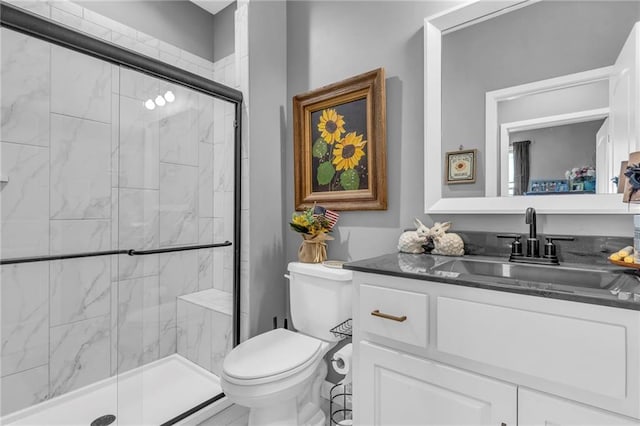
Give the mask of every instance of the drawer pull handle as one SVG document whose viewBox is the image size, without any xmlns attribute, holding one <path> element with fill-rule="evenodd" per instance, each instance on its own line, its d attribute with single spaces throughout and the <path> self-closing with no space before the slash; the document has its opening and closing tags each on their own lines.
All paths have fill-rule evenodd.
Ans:
<svg viewBox="0 0 640 426">
<path fill-rule="evenodd" d="M 407 316 L 403 315 L 404 316 L 396 316 L 384 313 L 382 313 L 378 310 L 377 309 L 373 311 L 372 310 L 371 315 L 374 316 L 395 321 L 399 322 L 403 322 L 407 320 Z"/>
</svg>

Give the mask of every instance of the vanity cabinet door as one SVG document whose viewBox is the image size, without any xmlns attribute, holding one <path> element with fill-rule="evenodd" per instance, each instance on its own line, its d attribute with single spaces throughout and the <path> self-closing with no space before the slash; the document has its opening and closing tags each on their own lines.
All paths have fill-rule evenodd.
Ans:
<svg viewBox="0 0 640 426">
<path fill-rule="evenodd" d="M 547 425 L 562 426 L 574 425 L 578 426 L 589 426 L 640 425 L 640 421 L 568 400 L 524 388 L 520 388 L 518 393 L 519 397 L 518 426 L 543 426 Z"/>
<path fill-rule="evenodd" d="M 360 358 L 358 370 L 358 389 L 359 407 L 354 413 L 354 424 L 383 426 L 392 425 L 510 425 L 516 426 L 517 390 L 516 386 L 447 366 L 363 341 L 359 343 Z"/>
</svg>

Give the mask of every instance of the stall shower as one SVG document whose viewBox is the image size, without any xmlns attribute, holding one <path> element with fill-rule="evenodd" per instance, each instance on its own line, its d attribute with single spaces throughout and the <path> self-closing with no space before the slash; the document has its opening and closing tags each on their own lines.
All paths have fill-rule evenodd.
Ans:
<svg viewBox="0 0 640 426">
<path fill-rule="evenodd" d="M 1 60 L 0 206 L 1 210 L 1 423 L 8 425 L 86 425 L 93 424 L 146 425 L 173 424 L 222 396 L 218 376 L 224 355 L 237 343 L 239 226 L 238 149 L 239 137 L 237 112 L 242 98 L 235 90 L 92 37 L 86 36 L 2 3 Z"/>
</svg>

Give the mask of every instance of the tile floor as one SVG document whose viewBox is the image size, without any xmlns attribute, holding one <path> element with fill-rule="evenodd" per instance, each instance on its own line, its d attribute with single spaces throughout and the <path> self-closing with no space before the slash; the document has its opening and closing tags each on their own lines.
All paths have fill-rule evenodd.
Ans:
<svg viewBox="0 0 640 426">
<path fill-rule="evenodd" d="M 199 424 L 198 426 L 247 426 L 249 412 L 248 408 L 234 404 L 219 413 Z"/>
<path fill-rule="evenodd" d="M 249 411 L 246 407 L 239 406 L 234 404 L 221 412 L 199 424 L 198 426 L 247 426 Z M 322 408 L 327 416 L 325 426 L 330 426 L 330 422 L 328 414 L 329 410 L 329 401 L 323 399 L 323 403 Z"/>
</svg>

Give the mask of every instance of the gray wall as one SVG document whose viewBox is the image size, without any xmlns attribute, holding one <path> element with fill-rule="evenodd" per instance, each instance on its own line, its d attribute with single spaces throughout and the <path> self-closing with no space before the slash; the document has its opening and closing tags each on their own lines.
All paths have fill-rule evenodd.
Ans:
<svg viewBox="0 0 640 426">
<path fill-rule="evenodd" d="M 185 50 L 209 60 L 214 61 L 214 16 L 187 0 L 139 1 L 133 1 L 78 1 L 77 3 L 96 12 Z"/>
<path fill-rule="evenodd" d="M 386 73 L 388 210 L 342 212 L 334 236 L 336 240 L 329 243 L 329 257 L 335 259 L 357 259 L 395 251 L 400 229 L 411 226 L 413 217 L 423 215 L 423 138 L 423 18 L 445 8 L 446 3 L 406 1 L 350 1 L 336 2 L 314 1 L 287 2 L 287 82 L 288 101 L 287 116 L 291 118 L 291 98 L 296 95 L 383 66 Z M 287 141 L 283 173 L 285 177 L 285 222 L 294 208 L 292 119 L 287 120 Z M 297 233 L 287 230 L 285 235 L 287 260 L 295 260 L 301 239 Z"/>
<path fill-rule="evenodd" d="M 485 92 L 613 64 L 634 23 L 640 19 L 637 2 L 625 1 L 553 1 L 538 3 L 446 35 L 443 41 L 443 86 L 442 93 L 443 121 L 443 151 L 454 151 L 461 144 L 467 149 L 478 148 L 480 161 L 484 161 L 484 114 Z M 476 184 L 444 186 L 443 196 L 482 196 L 484 192 L 484 171 L 480 167 Z"/>
<path fill-rule="evenodd" d="M 219 60 L 233 53 L 235 49 L 234 15 L 237 5 L 236 1 L 219 12 L 214 16 L 213 33 L 213 61 Z"/>
<path fill-rule="evenodd" d="M 243 134 L 243 142 L 248 146 L 250 167 L 242 173 L 249 173 L 250 191 L 245 199 L 249 202 L 250 254 L 249 272 L 250 336 L 271 329 L 273 316 L 283 317 L 287 304 L 286 289 L 287 284 L 283 276 L 286 271 L 283 236 L 285 223 L 283 219 L 290 215 L 283 206 L 283 153 L 286 149 L 285 113 L 287 102 L 286 80 L 287 54 L 287 30 L 286 25 L 287 7 L 285 2 L 261 0 L 249 2 L 249 68 L 248 123 L 248 133 Z"/>
<path fill-rule="evenodd" d="M 604 118 L 599 120 L 518 132 L 510 133 L 510 142 L 517 141 L 530 140 L 530 179 L 565 179 L 565 172 L 576 167 L 591 166 L 595 167 L 596 143 L 596 134 L 602 125 Z"/>
</svg>

